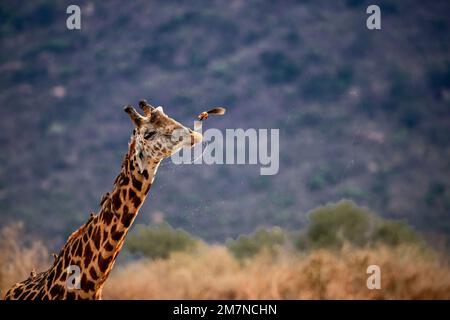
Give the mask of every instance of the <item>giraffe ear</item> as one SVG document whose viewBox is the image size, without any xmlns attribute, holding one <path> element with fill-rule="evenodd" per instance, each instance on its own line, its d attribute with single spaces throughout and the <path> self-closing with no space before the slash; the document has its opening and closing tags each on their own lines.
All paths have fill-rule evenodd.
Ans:
<svg viewBox="0 0 450 320">
<path fill-rule="evenodd" d="M 133 123 L 138 127 L 143 123 L 144 119 L 133 107 L 128 105 L 128 106 L 125 107 L 124 110 L 130 117 Z"/>
</svg>

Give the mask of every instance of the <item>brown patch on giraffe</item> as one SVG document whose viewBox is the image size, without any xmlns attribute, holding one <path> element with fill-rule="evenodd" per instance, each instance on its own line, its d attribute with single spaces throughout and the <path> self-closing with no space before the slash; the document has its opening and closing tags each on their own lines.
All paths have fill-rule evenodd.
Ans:
<svg viewBox="0 0 450 320">
<path fill-rule="evenodd" d="M 62 270 L 62 262 L 63 261 L 59 260 L 56 266 L 56 275 L 60 274 Z"/>
<path fill-rule="evenodd" d="M 34 293 L 30 291 L 21 299 L 26 300 L 30 299 L 30 296 Z"/>
<path fill-rule="evenodd" d="M 91 236 L 93 229 L 93 228 L 92 224 L 89 224 L 88 228 L 87 233 L 89 237 Z"/>
<path fill-rule="evenodd" d="M 95 267 L 93 266 L 89 269 L 89 273 L 91 277 L 94 281 L 98 279 L 99 278 L 96 271 L 95 272 Z"/>
<path fill-rule="evenodd" d="M 128 185 L 130 180 L 127 176 L 123 176 L 121 181 L 120 184 L 122 186 L 126 186 Z"/>
<path fill-rule="evenodd" d="M 129 190 L 129 195 L 128 199 L 130 200 L 134 200 L 132 199 L 136 196 L 136 192 L 132 189 Z"/>
<path fill-rule="evenodd" d="M 69 265 L 70 261 L 70 251 L 68 250 L 66 250 L 64 254 L 64 256 L 63 263 L 64 261 L 63 267 L 64 271 Z"/>
<path fill-rule="evenodd" d="M 79 246 L 77 245 L 81 242 L 81 238 L 78 238 L 74 240 L 72 244 L 72 248 L 73 247 Z M 57 258 L 59 259 L 59 254 Z"/>
<path fill-rule="evenodd" d="M 130 189 L 129 192 L 129 201 L 130 199 L 133 203 L 135 208 L 138 208 L 141 203 L 141 198 L 137 196 L 137 195 L 134 191 Z"/>
<path fill-rule="evenodd" d="M 142 171 L 142 175 L 143 175 L 145 179 L 149 179 L 149 174 L 147 169 L 144 169 L 143 173 Z"/>
<path fill-rule="evenodd" d="M 111 244 L 110 243 L 108 240 L 104 246 L 104 249 L 107 251 L 112 251 L 113 249 L 113 245 Z"/>
<path fill-rule="evenodd" d="M 50 294 L 54 297 L 56 297 L 60 295 L 64 288 L 60 285 L 58 284 L 54 284 L 52 288 L 51 288 L 49 292 L 50 292 Z M 41 291 L 42 294 L 45 292 Z"/>
<path fill-rule="evenodd" d="M 136 188 L 137 191 L 141 191 L 142 187 L 142 182 L 138 180 L 133 176 L 132 175 L 132 179 L 131 177 L 133 187 Z"/>
<path fill-rule="evenodd" d="M 27 290 L 31 289 L 31 288 L 34 284 L 30 282 L 31 283 L 28 283 L 25 287 L 24 285 L 25 290 Z M 52 272 L 54 272 L 53 270 Z"/>
<path fill-rule="evenodd" d="M 39 292 L 34 290 L 33 289 L 30 293 L 30 294 L 27 295 L 26 299 L 29 300 L 38 300 Z"/>
<path fill-rule="evenodd" d="M 14 293 L 14 298 L 16 299 L 20 299 L 18 298 L 22 295 L 23 291 L 23 288 L 20 287 L 16 289 Z"/>
<path fill-rule="evenodd" d="M 76 252 L 76 247 L 75 243 L 76 243 L 78 242 L 74 242 L 74 245 L 73 243 L 70 249 L 71 255 L 74 256 Z"/>
<path fill-rule="evenodd" d="M 83 256 L 84 256 L 84 264 L 85 268 L 87 268 L 92 259 L 93 252 L 89 243 L 90 242 L 86 243 L 86 244 Z"/>
<path fill-rule="evenodd" d="M 99 254 L 98 261 L 99 270 L 102 272 L 105 272 L 107 269 L 112 259 L 112 256 L 109 255 L 105 260 L 101 254 Z"/>
<path fill-rule="evenodd" d="M 103 220 L 106 225 L 109 225 L 111 223 L 113 216 L 112 212 L 108 210 L 104 210 L 102 214 Z"/>
<path fill-rule="evenodd" d="M 120 192 L 115 192 L 113 196 L 113 204 L 114 208 L 116 211 L 119 210 L 120 206 L 121 206 L 122 202 L 120 198 Z"/>
<path fill-rule="evenodd" d="M 37 295 L 35 297 L 36 300 L 44 300 L 44 296 L 45 292 L 43 291 L 37 291 Z"/>
<path fill-rule="evenodd" d="M 52 281 L 48 280 L 46 283 L 46 287 L 47 291 L 51 289 L 50 288 L 52 283 Z"/>
<path fill-rule="evenodd" d="M 133 213 L 129 213 L 128 206 L 125 205 L 123 209 L 123 212 L 121 221 L 124 226 L 124 227 L 128 228 L 130 226 L 133 219 L 135 215 Z"/>
<path fill-rule="evenodd" d="M 112 239 L 116 241 L 121 240 L 119 239 L 123 236 L 124 232 L 120 231 L 114 231 L 116 232 L 112 232 L 111 237 Z"/>
<path fill-rule="evenodd" d="M 47 279 L 48 283 L 53 283 L 55 276 L 55 269 L 53 268 L 49 275 Z"/>
<path fill-rule="evenodd" d="M 138 208 L 142 202 L 142 199 L 138 197 L 135 197 L 133 200 L 135 207 Z"/>
<path fill-rule="evenodd" d="M 78 241 L 77 243 L 76 256 L 81 257 L 82 253 L 83 246 L 82 245 L 81 241 Z"/>
<path fill-rule="evenodd" d="M 101 232 L 100 228 L 97 227 L 94 232 L 92 237 L 94 245 L 97 250 L 100 248 Z"/>
<path fill-rule="evenodd" d="M 80 284 L 82 289 L 85 291 L 89 291 L 94 290 L 95 286 L 94 282 L 88 280 L 86 274 L 83 274 L 81 278 Z"/>
</svg>

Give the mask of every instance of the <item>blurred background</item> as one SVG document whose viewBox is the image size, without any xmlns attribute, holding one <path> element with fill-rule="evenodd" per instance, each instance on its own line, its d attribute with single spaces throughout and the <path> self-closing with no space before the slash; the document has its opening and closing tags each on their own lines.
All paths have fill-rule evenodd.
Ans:
<svg viewBox="0 0 450 320">
<path fill-rule="evenodd" d="M 154 105 L 162 105 L 170 116 L 191 127 L 199 111 L 215 105 L 227 106 L 227 116 L 206 122 L 204 128 L 280 128 L 280 170 L 276 176 L 260 176 L 258 165 L 174 165 L 166 159 L 160 168 L 150 195 L 135 222 L 141 230 L 132 230 L 126 256 L 134 251 L 152 257 L 164 257 L 166 253 L 153 253 L 132 244 L 169 234 L 175 246 L 190 247 L 190 239 L 220 246 L 225 243 L 238 258 L 267 243 L 283 244 L 286 234 L 295 248 L 340 247 L 347 242 L 362 246 L 382 239 L 388 245 L 419 238 L 443 253 L 450 248 L 450 5 L 448 1 L 376 0 L 381 9 L 381 30 L 368 30 L 366 8 L 374 1 L 354 0 L 326 1 L 76 1 L 81 8 L 81 30 L 68 31 L 66 9 L 73 1 L 2 1 L 0 5 L 0 224 L 6 237 L 41 239 L 43 247 L 57 251 L 75 229 L 97 210 L 101 195 L 112 189 L 133 127 L 121 108 L 145 98 Z M 379 221 L 380 231 L 365 232 L 371 218 Z M 308 212 L 331 212 L 314 220 Z M 338 230 L 351 230 L 343 233 L 322 234 L 322 230 Z M 254 234 L 243 240 L 239 235 Z"/>
</svg>

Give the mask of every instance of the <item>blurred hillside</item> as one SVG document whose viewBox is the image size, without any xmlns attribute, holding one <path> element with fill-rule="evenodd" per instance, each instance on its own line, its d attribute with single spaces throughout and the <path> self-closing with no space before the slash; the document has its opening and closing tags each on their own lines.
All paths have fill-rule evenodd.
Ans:
<svg viewBox="0 0 450 320">
<path fill-rule="evenodd" d="M 150 195 L 136 223 L 164 220 L 208 240 L 222 240 L 252 231 L 259 226 L 301 227 L 306 221 L 306 212 L 319 205 L 347 197 L 387 217 L 406 220 L 438 241 L 450 235 L 450 107 L 450 3 L 446 1 L 377 1 L 382 11 L 382 31 L 368 31 L 365 25 L 367 0 L 323 1 L 209 1 L 207 6 L 199 2 L 165 1 L 78 1 L 82 11 L 82 30 L 68 31 L 65 23 L 67 6 L 73 2 L 36 0 L 0 3 L 0 149 L 0 227 L 20 219 L 31 230 L 58 246 L 98 205 L 101 195 L 110 189 L 120 165 L 132 127 L 121 107 L 144 98 L 157 105 L 163 105 L 168 114 L 190 126 L 198 113 L 208 106 L 223 105 L 228 108 L 227 116 L 205 124 L 219 128 L 280 128 L 280 172 L 274 176 L 260 176 L 257 166 L 176 166 L 166 161 L 160 169 Z"/>
</svg>

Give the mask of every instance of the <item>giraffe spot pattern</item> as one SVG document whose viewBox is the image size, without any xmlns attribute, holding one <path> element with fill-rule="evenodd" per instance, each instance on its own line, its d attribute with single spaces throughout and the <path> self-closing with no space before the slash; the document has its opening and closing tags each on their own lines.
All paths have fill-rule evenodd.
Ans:
<svg viewBox="0 0 450 320">
<path fill-rule="evenodd" d="M 110 262 L 111 262 L 112 258 L 113 257 L 109 255 L 108 257 L 104 259 L 102 255 L 100 254 L 99 253 L 98 262 L 99 269 L 101 272 L 105 272 L 108 267 Z"/>
<path fill-rule="evenodd" d="M 142 173 L 138 172 L 133 159 L 129 159 L 131 152 L 125 158 L 123 164 L 122 171 L 114 182 L 116 189 L 112 195 L 108 193 L 103 196 L 101 202 L 101 213 L 97 216 L 91 215 L 88 221 L 77 231 L 73 233 L 59 255 L 55 259 L 53 266 L 38 279 L 34 276 L 11 289 L 9 297 L 19 299 L 69 299 L 100 298 L 102 285 L 111 271 L 112 263 L 117 256 L 124 242 L 126 233 L 136 214 L 136 210 L 142 203 L 143 199 L 142 195 L 149 192 L 151 185 L 147 180 L 151 178 L 148 170 L 144 169 Z M 75 263 L 84 266 L 81 280 L 82 292 L 68 291 L 65 286 L 65 281 L 68 275 L 66 271 L 68 266 Z M 157 166 L 153 164 L 149 169 L 153 170 Z M 159 148 L 167 150 L 160 143 Z M 98 266 L 92 265 L 95 261 Z M 114 212 L 122 209 L 122 212 Z M 145 152 L 149 152 L 148 147 Z"/>
<path fill-rule="evenodd" d="M 138 191 L 141 191 L 142 187 L 142 182 L 138 180 L 133 176 L 132 177 L 132 183 L 133 187 Z"/>
</svg>

